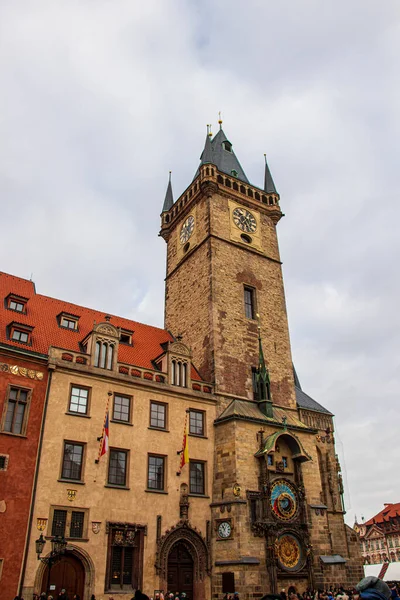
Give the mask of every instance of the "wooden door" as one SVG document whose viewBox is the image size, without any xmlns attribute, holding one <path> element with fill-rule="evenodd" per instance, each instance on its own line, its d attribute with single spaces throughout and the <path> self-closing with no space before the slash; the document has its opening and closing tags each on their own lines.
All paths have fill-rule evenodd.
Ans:
<svg viewBox="0 0 400 600">
<path fill-rule="evenodd" d="M 42 582 L 42 586 L 41 590 L 57 598 L 62 589 L 65 589 L 69 600 L 73 599 L 74 594 L 78 594 L 82 600 L 84 596 L 84 583 L 85 577 L 84 568 L 80 560 L 70 554 L 66 554 L 62 559 L 53 566 L 50 572 L 50 579 L 48 579 L 48 567 L 46 567 Z"/>
<path fill-rule="evenodd" d="M 178 592 L 180 593 L 185 592 L 186 594 L 187 600 L 194 600 L 193 595 L 193 561 L 189 553 L 183 544 L 178 542 L 171 550 L 168 557 L 168 590 L 174 593 Z"/>
</svg>

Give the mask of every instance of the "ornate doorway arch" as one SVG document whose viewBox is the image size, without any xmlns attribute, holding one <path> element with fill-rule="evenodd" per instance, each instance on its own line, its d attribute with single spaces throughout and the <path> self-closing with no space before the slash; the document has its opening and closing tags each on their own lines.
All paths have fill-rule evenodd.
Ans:
<svg viewBox="0 0 400 600">
<path fill-rule="evenodd" d="M 65 559 L 65 566 L 67 562 L 76 573 L 76 575 L 79 579 L 79 562 L 83 571 L 83 589 L 82 600 L 89 600 L 94 590 L 95 571 L 93 562 L 89 554 L 84 549 L 69 543 L 66 550 Z M 39 594 L 42 590 L 42 586 L 46 586 L 47 580 L 47 566 L 41 562 L 36 573 L 34 587 L 34 591 Z M 63 559 L 52 568 L 56 569 Z M 68 572 L 68 567 L 65 567 Z M 77 594 L 77 591 L 72 592 Z"/>
<path fill-rule="evenodd" d="M 168 588 L 168 567 L 172 568 L 174 564 L 174 556 L 177 551 L 183 556 L 186 555 L 185 563 L 187 569 L 186 573 L 188 573 L 189 563 L 192 563 L 193 583 L 193 597 L 189 600 L 200 600 L 206 597 L 210 584 L 208 575 L 210 574 L 210 553 L 206 542 L 199 532 L 186 521 L 181 521 L 175 526 L 161 537 L 158 543 L 155 566 L 160 578 L 160 587 L 166 591 Z M 184 579 L 186 575 L 180 575 Z M 179 590 L 170 590 L 174 592 Z"/>
<path fill-rule="evenodd" d="M 181 593 L 185 592 L 187 600 L 193 600 L 194 569 L 193 560 L 185 541 L 177 541 L 171 549 L 168 556 L 167 575 L 168 590 Z"/>
</svg>

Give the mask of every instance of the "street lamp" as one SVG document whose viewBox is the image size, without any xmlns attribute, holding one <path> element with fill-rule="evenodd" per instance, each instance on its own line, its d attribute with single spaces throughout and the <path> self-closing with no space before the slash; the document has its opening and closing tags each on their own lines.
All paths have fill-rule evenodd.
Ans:
<svg viewBox="0 0 400 600">
<path fill-rule="evenodd" d="M 35 547 L 38 560 L 42 561 L 43 563 L 47 565 L 48 569 L 47 585 L 46 588 L 49 592 L 50 577 L 50 573 L 53 565 L 61 559 L 66 550 L 67 542 L 64 537 L 57 535 L 51 538 L 52 549 L 48 557 L 41 557 L 46 541 L 41 533 L 40 536 L 35 542 Z"/>
</svg>

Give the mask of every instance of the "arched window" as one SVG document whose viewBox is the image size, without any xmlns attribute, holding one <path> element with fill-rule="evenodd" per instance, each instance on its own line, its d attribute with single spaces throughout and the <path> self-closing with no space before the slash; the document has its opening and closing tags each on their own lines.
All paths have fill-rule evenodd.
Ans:
<svg viewBox="0 0 400 600">
<path fill-rule="evenodd" d="M 176 359 L 172 359 L 171 364 L 172 371 L 171 374 L 171 378 L 172 384 L 182 387 L 187 387 L 187 363 Z"/>
<path fill-rule="evenodd" d="M 95 348 L 95 355 L 94 366 L 106 369 L 111 370 L 113 366 L 114 345 L 108 342 L 103 341 L 103 342 L 97 340 Z"/>
</svg>

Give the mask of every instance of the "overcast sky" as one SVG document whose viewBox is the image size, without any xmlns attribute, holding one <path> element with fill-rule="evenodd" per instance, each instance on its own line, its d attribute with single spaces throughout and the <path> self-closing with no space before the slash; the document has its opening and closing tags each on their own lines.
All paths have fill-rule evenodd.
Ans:
<svg viewBox="0 0 400 600">
<path fill-rule="evenodd" d="M 155 325 L 163 326 L 165 242 L 156 236 L 170 169 L 175 199 L 186 188 L 196 170 L 209 122 L 217 132 L 218 110 L 222 110 L 225 130 L 250 181 L 261 187 L 263 180 L 263 153 L 267 156 L 286 217 L 278 224 L 294 359 L 303 389 L 336 414 L 338 449 L 347 472 L 347 521 L 377 513 L 385 502 L 400 502 L 399 337 L 399 274 L 400 4 L 398 0 L 246 0 L 191 1 L 167 0 L 2 0 L 0 8 L 0 126 L 1 270 L 35 280 L 38 292 Z"/>
</svg>

